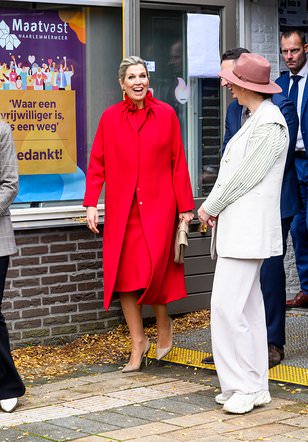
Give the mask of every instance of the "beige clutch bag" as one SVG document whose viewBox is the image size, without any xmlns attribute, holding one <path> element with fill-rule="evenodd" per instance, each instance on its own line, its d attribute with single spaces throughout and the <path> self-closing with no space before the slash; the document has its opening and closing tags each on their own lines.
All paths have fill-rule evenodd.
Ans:
<svg viewBox="0 0 308 442">
<path fill-rule="evenodd" d="M 174 259 L 175 263 L 180 263 L 178 264 L 184 263 L 184 259 L 185 249 L 188 245 L 188 239 L 189 225 L 183 220 L 182 219 L 179 223 L 176 234 L 175 243 L 175 257 Z"/>
</svg>

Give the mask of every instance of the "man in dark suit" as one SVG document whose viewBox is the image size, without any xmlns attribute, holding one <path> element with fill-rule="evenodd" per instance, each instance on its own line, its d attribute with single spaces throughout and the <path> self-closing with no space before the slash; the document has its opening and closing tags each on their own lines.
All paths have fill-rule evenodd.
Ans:
<svg viewBox="0 0 308 442">
<path fill-rule="evenodd" d="M 285 330 L 286 280 L 284 266 L 284 257 L 286 253 L 287 239 L 293 217 L 298 212 L 297 181 L 294 163 L 295 146 L 298 126 L 298 119 L 295 107 L 290 101 L 280 94 L 276 94 L 272 96 L 272 102 L 277 105 L 284 116 L 288 125 L 290 140 L 283 181 L 282 185 L 281 202 L 281 216 L 283 240 L 283 255 L 269 258 L 265 260 L 261 268 L 261 276 L 260 280 L 265 306 L 268 339 L 269 363 L 270 368 L 280 363 L 284 356 Z M 244 123 L 246 118 L 249 118 L 249 110 L 244 108 L 235 100 L 228 106 L 225 124 L 225 135 L 222 150 L 222 155 L 228 142 L 232 138 Z M 225 52 L 222 57 L 221 68 L 232 68 L 234 63 L 243 52 L 250 52 L 246 49 L 242 48 L 236 48 Z M 227 86 L 227 83 L 222 79 L 222 86 Z M 205 363 L 209 362 L 206 357 Z"/>
<path fill-rule="evenodd" d="M 276 81 L 283 90 L 283 94 L 293 101 L 296 106 L 300 124 L 297 135 L 295 155 L 295 164 L 297 176 L 299 184 L 300 206 L 300 211 L 294 218 L 291 227 L 291 233 L 294 247 L 295 257 L 301 289 L 294 299 L 287 301 L 287 307 L 291 308 L 298 307 L 308 307 L 308 198 L 308 82 L 307 78 L 308 74 L 308 63 L 306 57 L 308 50 L 308 45 L 305 40 L 305 33 L 299 30 L 292 30 L 283 33 L 281 37 L 281 53 L 289 71 L 281 75 Z"/>
</svg>

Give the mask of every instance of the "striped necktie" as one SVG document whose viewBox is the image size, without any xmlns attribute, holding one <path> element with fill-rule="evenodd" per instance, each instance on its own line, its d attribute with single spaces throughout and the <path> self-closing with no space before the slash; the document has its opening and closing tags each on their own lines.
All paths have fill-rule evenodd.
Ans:
<svg viewBox="0 0 308 442">
<path fill-rule="evenodd" d="M 303 78 L 302 76 L 298 75 L 292 75 L 291 78 L 293 81 L 293 83 L 290 89 L 289 94 L 289 98 L 295 105 L 297 108 L 298 92 L 298 83 L 301 78 Z"/>
</svg>

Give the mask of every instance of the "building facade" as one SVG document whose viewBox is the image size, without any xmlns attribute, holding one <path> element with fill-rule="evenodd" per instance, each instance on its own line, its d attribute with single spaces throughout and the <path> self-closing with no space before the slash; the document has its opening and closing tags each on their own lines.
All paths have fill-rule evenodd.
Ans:
<svg viewBox="0 0 308 442">
<path fill-rule="evenodd" d="M 279 1 L 214 0 L 138 2 L 113 0 L 101 1 L 57 1 L 51 2 L 6 1 L 1 3 L 0 73 L 2 77 L 0 95 L 3 99 L 0 111 L 12 127 L 17 148 L 20 167 L 20 192 L 11 210 L 19 253 L 12 257 L 3 306 L 13 345 L 61 343 L 83 334 L 100 332 L 114 326 L 122 317 L 119 304 L 114 302 L 107 314 L 102 308 L 103 288 L 101 261 L 104 208 L 102 195 L 100 207 L 102 236 L 96 237 L 86 227 L 82 199 L 87 162 L 98 121 L 103 110 L 122 98 L 117 78 L 117 70 L 123 54 L 139 53 L 148 63 L 153 94 L 174 106 L 180 121 L 197 207 L 209 191 L 217 175 L 226 106 L 230 98 L 220 87 L 219 79 L 208 68 L 226 49 L 240 45 L 264 55 L 271 62 L 273 79 L 279 74 Z M 170 307 L 172 313 L 185 312 L 209 307 L 212 279 L 215 264 L 209 258 L 209 233 L 199 233 L 197 221 L 192 227 L 189 251 L 185 261 L 186 282 L 190 297 Z M 194 62 L 189 37 L 194 39 L 190 19 L 208 24 L 208 38 L 200 47 L 200 55 L 204 57 L 206 69 L 198 75 L 189 75 Z M 296 292 L 297 280 L 291 254 L 287 262 L 290 293 Z M 145 308 L 145 316 L 151 312 Z"/>
</svg>

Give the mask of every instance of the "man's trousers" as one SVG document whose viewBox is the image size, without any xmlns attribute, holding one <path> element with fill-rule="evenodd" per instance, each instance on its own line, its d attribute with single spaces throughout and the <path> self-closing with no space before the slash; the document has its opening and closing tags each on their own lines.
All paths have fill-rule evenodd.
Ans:
<svg viewBox="0 0 308 442">
<path fill-rule="evenodd" d="M 13 398 L 22 396 L 25 392 L 25 387 L 17 371 L 13 361 L 10 349 L 9 338 L 5 320 L 2 314 L 1 309 L 5 281 L 9 260 L 9 256 L 0 257 L 0 400 Z"/>
</svg>

